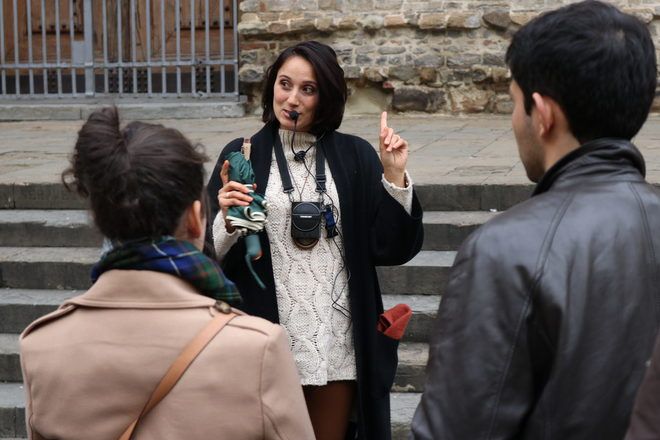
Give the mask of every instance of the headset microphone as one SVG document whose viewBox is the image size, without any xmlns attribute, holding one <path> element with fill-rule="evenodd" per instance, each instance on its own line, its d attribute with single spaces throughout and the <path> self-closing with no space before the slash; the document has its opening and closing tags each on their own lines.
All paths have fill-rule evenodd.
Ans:
<svg viewBox="0 0 660 440">
<path fill-rule="evenodd" d="M 306 151 L 302 150 L 297 152 L 294 149 L 294 142 L 297 129 L 297 121 L 300 114 L 296 111 L 289 111 L 288 114 L 290 118 L 294 121 L 294 127 L 292 136 L 291 141 L 291 148 L 294 154 L 294 160 L 299 162 L 304 160 Z"/>
</svg>

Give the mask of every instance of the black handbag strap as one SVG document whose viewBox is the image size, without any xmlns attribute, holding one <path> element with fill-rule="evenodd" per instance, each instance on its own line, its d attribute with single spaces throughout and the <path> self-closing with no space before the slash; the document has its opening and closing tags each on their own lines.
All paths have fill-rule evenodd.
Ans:
<svg viewBox="0 0 660 440">
<path fill-rule="evenodd" d="M 274 149 L 279 172 L 283 183 L 283 192 L 289 194 L 293 192 L 293 187 L 286 160 L 281 140 L 279 133 L 276 133 Z M 326 192 L 325 156 L 324 155 L 322 145 L 316 140 L 316 173 L 315 177 L 316 185 L 316 191 L 321 194 Z"/>
</svg>

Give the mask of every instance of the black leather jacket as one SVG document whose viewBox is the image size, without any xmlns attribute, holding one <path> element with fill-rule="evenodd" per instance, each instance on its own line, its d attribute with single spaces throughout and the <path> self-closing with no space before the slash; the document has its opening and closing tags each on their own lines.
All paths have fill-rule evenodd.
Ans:
<svg viewBox="0 0 660 440">
<path fill-rule="evenodd" d="M 413 420 L 413 438 L 470 440 L 487 439 L 619 440 L 624 436 L 636 391 L 642 379 L 658 328 L 660 292 L 660 194 L 644 180 L 645 166 L 640 152 L 625 140 L 601 139 L 587 143 L 561 160 L 545 174 L 531 198 L 489 221 L 465 241 L 458 253 L 440 309 L 436 334 L 432 342 L 424 395 Z"/>
</svg>

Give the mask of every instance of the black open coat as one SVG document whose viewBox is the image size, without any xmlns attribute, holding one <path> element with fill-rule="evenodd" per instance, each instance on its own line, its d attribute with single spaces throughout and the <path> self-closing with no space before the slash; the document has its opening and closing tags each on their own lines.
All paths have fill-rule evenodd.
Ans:
<svg viewBox="0 0 660 440">
<path fill-rule="evenodd" d="M 361 138 L 336 132 L 328 132 L 322 139 L 320 146 L 324 151 L 329 168 L 336 185 L 340 202 L 342 231 L 347 264 L 350 271 L 349 292 L 356 355 L 358 387 L 358 439 L 387 440 L 391 438 L 389 392 L 393 381 L 397 363 L 397 342 L 376 331 L 378 316 L 384 311 L 375 266 L 400 265 L 410 260 L 420 249 L 423 241 L 422 210 L 415 194 L 411 215 L 387 193 L 382 184 L 382 165 L 373 147 Z M 241 238 L 223 259 L 222 266 L 227 276 L 237 284 L 244 301 L 241 307 L 246 312 L 278 323 L 279 319 L 268 236 L 264 230 L 259 236 L 264 256 L 254 263 L 255 270 L 266 285 L 265 292 L 257 286 L 245 264 L 245 243 Z M 274 141 L 278 128 L 273 124 L 268 124 L 251 138 L 252 146 L 251 161 L 255 172 L 257 187 L 260 193 L 265 193 L 273 154 Z M 222 163 L 230 152 L 240 150 L 243 140 L 237 139 L 228 144 L 221 153 L 208 185 L 211 202 L 210 225 L 219 209 L 217 195 L 221 185 L 219 175 Z"/>
</svg>

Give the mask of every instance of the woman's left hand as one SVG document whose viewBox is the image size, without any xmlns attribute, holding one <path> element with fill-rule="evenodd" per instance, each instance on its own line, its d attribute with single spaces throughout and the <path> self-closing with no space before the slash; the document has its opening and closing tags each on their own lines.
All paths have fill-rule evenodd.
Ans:
<svg viewBox="0 0 660 440">
<path fill-rule="evenodd" d="M 380 156 L 384 171 L 385 180 L 399 187 L 405 187 L 405 173 L 408 156 L 408 142 L 397 134 L 387 125 L 387 112 L 383 112 L 381 117 L 379 143 L 380 149 Z"/>
</svg>

